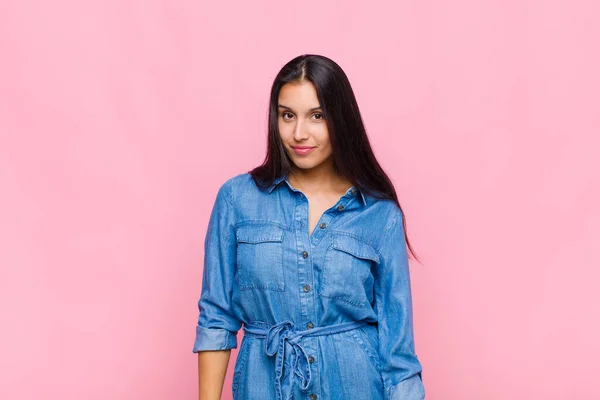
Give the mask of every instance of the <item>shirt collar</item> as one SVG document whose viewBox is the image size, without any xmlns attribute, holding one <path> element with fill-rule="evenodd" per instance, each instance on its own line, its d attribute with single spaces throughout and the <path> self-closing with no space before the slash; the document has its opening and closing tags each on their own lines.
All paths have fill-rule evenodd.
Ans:
<svg viewBox="0 0 600 400">
<path fill-rule="evenodd" d="M 268 189 L 268 193 L 271 193 L 276 186 L 285 179 L 286 179 L 287 175 L 283 174 L 274 179 L 272 183 L 269 187 Z"/>
<path fill-rule="evenodd" d="M 291 186 L 287 180 L 287 174 L 282 174 L 274 179 L 272 183 L 268 188 L 268 193 L 271 193 L 281 182 L 286 181 L 291 188 Z M 364 206 L 365 204 L 366 206 L 367 202 L 366 199 L 363 193 L 358 189 L 354 186 L 353 186 L 347 191 L 350 193 L 354 195 L 357 191 L 358 192 L 359 198 Z"/>
</svg>

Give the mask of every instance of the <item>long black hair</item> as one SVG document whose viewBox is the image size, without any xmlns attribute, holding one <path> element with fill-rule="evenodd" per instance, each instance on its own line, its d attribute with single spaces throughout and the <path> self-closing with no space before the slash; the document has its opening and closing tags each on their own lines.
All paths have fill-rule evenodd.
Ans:
<svg viewBox="0 0 600 400">
<path fill-rule="evenodd" d="M 393 184 L 376 159 L 370 145 L 355 96 L 347 76 L 339 65 L 332 60 L 322 55 L 305 54 L 297 57 L 285 64 L 275 78 L 271 90 L 268 117 L 268 139 L 266 156 L 262 164 L 249 172 L 259 187 L 269 186 L 280 175 L 292 170 L 292 163 L 286 153 L 279 134 L 278 123 L 278 100 L 281 87 L 287 83 L 309 81 L 314 85 L 327 126 L 332 149 L 333 164 L 336 172 L 350 181 L 359 190 L 376 198 L 393 200 L 401 210 L 406 243 L 413 257 L 418 260 L 408 238 L 404 213 L 401 207 Z"/>
</svg>

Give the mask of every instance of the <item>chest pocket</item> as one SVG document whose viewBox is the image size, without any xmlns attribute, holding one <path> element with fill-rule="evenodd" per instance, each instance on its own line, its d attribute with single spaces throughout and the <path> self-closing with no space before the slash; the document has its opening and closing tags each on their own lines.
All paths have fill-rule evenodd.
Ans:
<svg viewBox="0 0 600 400">
<path fill-rule="evenodd" d="M 236 230 L 237 250 L 237 270 L 236 277 L 240 290 L 252 290 L 250 289 L 281 291 L 285 291 L 283 264 L 283 247 L 284 229 L 277 225 L 269 223 L 252 223 L 239 226 Z"/>
<path fill-rule="evenodd" d="M 322 278 L 319 292 L 320 296 L 361 308 L 368 304 L 367 293 L 373 285 L 373 277 L 371 270 L 372 263 L 380 263 L 380 258 L 376 250 L 369 244 L 357 238 L 341 234 L 333 234 L 331 245 L 326 252 L 324 265 L 322 269 Z"/>
</svg>

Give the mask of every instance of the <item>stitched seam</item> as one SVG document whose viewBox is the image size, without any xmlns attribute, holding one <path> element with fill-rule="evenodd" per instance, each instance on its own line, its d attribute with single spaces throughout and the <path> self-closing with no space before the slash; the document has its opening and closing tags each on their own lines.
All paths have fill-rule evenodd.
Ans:
<svg viewBox="0 0 600 400">
<path fill-rule="evenodd" d="M 353 237 L 354 238 L 368 245 L 369 245 L 375 249 L 375 247 L 371 241 L 367 239 L 366 239 L 362 236 L 353 233 L 334 229 L 330 229 L 331 234 L 336 234 Z"/>
<path fill-rule="evenodd" d="M 246 219 L 248 220 L 239 221 L 234 225 L 236 228 L 247 225 L 257 225 L 272 226 L 276 226 L 284 230 L 285 231 L 292 232 L 293 230 L 281 223 L 274 221 L 258 219 Z"/>
<path fill-rule="evenodd" d="M 385 239 L 388 235 L 389 232 L 395 223 L 396 223 L 398 216 L 402 216 L 399 210 L 396 210 L 396 211 L 393 216 L 390 220 L 386 227 L 382 236 Z M 381 250 L 382 245 L 383 247 L 383 241 L 385 240 L 382 240 L 382 242 L 376 250 L 378 254 L 382 255 Z"/>
</svg>

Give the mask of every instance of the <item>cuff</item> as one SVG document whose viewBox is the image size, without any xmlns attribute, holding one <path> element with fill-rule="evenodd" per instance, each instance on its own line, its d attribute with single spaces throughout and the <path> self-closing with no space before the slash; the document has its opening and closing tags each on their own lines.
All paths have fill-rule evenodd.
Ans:
<svg viewBox="0 0 600 400">
<path fill-rule="evenodd" d="M 225 350 L 235 348 L 237 348 L 237 332 L 232 332 L 222 328 L 207 328 L 197 325 L 196 328 L 196 335 L 193 350 L 194 353 L 205 350 Z"/>
<path fill-rule="evenodd" d="M 395 385 L 388 388 L 388 394 L 387 398 L 390 400 L 423 400 L 425 396 L 425 392 L 420 373 Z"/>
</svg>

